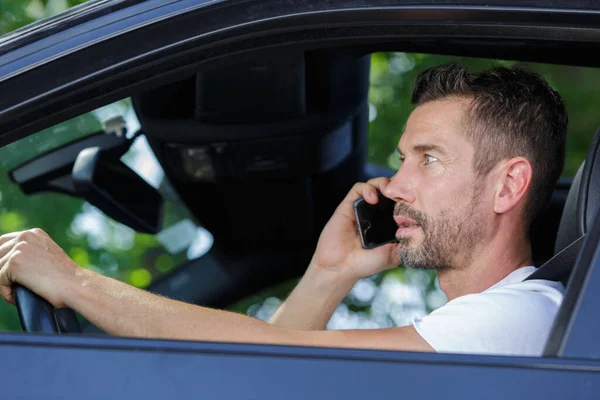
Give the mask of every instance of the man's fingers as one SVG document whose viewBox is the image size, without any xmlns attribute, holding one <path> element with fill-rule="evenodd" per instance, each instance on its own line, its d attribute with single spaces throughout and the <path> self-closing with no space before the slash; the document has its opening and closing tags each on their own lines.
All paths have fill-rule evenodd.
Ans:
<svg viewBox="0 0 600 400">
<path fill-rule="evenodd" d="M 389 179 L 385 177 L 377 177 L 379 178 L 374 178 L 367 181 L 368 184 L 375 187 L 376 188 L 380 191 L 383 191 L 387 186 L 389 183 Z"/>
<path fill-rule="evenodd" d="M 345 198 L 340 205 L 340 207 L 345 207 L 348 205 L 352 205 L 357 199 L 361 198 L 365 198 L 369 203 L 374 204 L 378 201 L 377 196 L 376 189 L 372 186 L 366 183 L 356 183 L 348 193 Z"/>
<path fill-rule="evenodd" d="M 379 199 L 376 188 L 367 184 L 366 184 L 360 188 L 360 192 L 359 193 L 360 197 L 363 197 L 368 203 L 373 204 L 377 204 L 379 200 Z"/>
<path fill-rule="evenodd" d="M 370 180 L 365 183 L 358 183 L 353 186 L 353 190 L 351 190 L 351 194 L 353 194 L 352 202 L 357 198 L 361 197 L 365 199 L 369 204 L 378 204 L 378 196 L 377 191 L 382 192 L 389 182 L 388 178 L 382 177 L 378 177 Z"/>
<path fill-rule="evenodd" d="M 14 295 L 12 289 L 12 283 L 9 278 L 8 273 L 8 268 L 6 265 L 8 259 L 11 253 L 9 253 L 4 255 L 0 260 L 0 294 L 5 301 L 15 304 Z"/>
<path fill-rule="evenodd" d="M 5 242 L 0 245 L 0 259 L 1 260 L 3 260 L 7 254 L 11 251 L 14 246 L 16 242 L 16 237 L 6 242 Z M 3 264 L 3 263 L 0 260 L 0 266 L 1 269 Z"/>
<path fill-rule="evenodd" d="M 12 248 L 11 251 L 7 252 L 1 259 L 0 257 L 0 287 L 7 286 L 11 286 L 12 284 L 8 274 L 8 268 L 7 264 L 13 254 Z"/>
<path fill-rule="evenodd" d="M 16 304 L 16 300 L 14 296 L 14 292 L 11 286 L 0 286 L 0 296 L 6 301 L 14 305 Z"/>
<path fill-rule="evenodd" d="M 4 257 L 17 243 L 22 242 L 27 242 L 33 244 L 43 244 L 45 239 L 46 239 L 47 235 L 44 231 L 38 228 L 34 228 L 32 229 L 23 231 L 19 231 L 5 234 L 0 237 L 0 259 Z"/>
<path fill-rule="evenodd" d="M 1 236 L 0 247 L 0 293 L 5 300 L 10 302 L 14 302 L 14 296 L 11 288 L 14 278 L 14 265 L 8 265 L 11 260 L 13 264 L 17 262 L 15 257 L 22 261 L 24 249 L 28 254 L 37 253 L 37 250 L 41 245 L 43 249 L 44 243 L 45 233 L 39 229 L 36 228 L 31 230 L 10 233 Z"/>
<path fill-rule="evenodd" d="M 25 241 L 32 243 L 38 241 L 37 235 L 33 230 L 28 231 L 21 231 L 9 233 L 4 235 L 0 236 L 0 260 L 4 259 L 5 257 L 12 249 L 17 243 Z M 4 263 L 1 262 L 0 261 L 0 269 Z"/>
<path fill-rule="evenodd" d="M 0 236 L 0 245 L 2 245 L 5 243 L 15 239 L 18 235 L 22 233 L 22 231 L 16 231 L 18 232 L 13 232 L 4 234 Z"/>
<path fill-rule="evenodd" d="M 346 216 L 347 218 L 354 219 L 353 205 L 356 200 L 363 197 L 369 204 L 377 204 L 379 200 L 377 190 L 382 191 L 389 182 L 387 178 L 383 177 L 381 178 L 375 178 L 366 183 L 359 182 L 355 184 L 337 208 L 335 213 Z"/>
<path fill-rule="evenodd" d="M 15 239 L 19 241 L 26 241 L 35 242 L 43 240 L 48 236 L 42 229 L 38 228 L 34 228 L 28 230 L 12 232 L 4 234 L 0 236 L 0 245 Z"/>
</svg>

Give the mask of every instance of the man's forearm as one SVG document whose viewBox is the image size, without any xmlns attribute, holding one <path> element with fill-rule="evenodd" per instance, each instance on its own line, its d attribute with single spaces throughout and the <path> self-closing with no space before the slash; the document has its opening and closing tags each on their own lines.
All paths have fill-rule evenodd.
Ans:
<svg viewBox="0 0 600 400">
<path fill-rule="evenodd" d="M 65 294 L 67 305 L 80 313 L 108 334 L 122 336 L 175 339 L 257 343 L 267 339 L 272 332 L 273 327 L 262 321 L 235 313 L 196 306 L 158 296 L 123 283 L 82 269 L 74 283 L 68 287 Z"/>
<path fill-rule="evenodd" d="M 262 321 L 235 313 L 201 307 L 158 296 L 116 280 L 106 277 L 84 269 L 79 269 L 77 276 L 66 289 L 66 303 L 108 334 L 122 336 L 175 339 L 246 342 L 251 343 L 261 342 L 272 333 L 270 325 Z M 338 305 L 352 288 L 352 282 L 343 283 L 332 275 L 320 273 L 309 268 L 304 277 L 270 321 L 283 328 L 308 330 L 323 330 Z"/>
<path fill-rule="evenodd" d="M 192 305 L 154 295 L 126 284 L 94 273 L 90 271 L 78 271 L 76 279 L 61 282 L 65 304 L 81 313 L 100 328 L 109 334 L 123 336 L 224 342 L 306 346 L 387 349 L 418 351 L 430 351 L 434 350 L 419 335 L 413 327 L 405 327 L 376 330 L 359 330 L 317 331 L 297 330 L 273 325 L 244 315 Z"/>
<path fill-rule="evenodd" d="M 304 276 L 289 296 L 279 308 L 270 320 L 272 324 L 288 328 L 307 330 L 320 330 L 325 329 L 326 325 L 336 308 L 352 288 L 354 282 L 340 279 L 338 275 L 319 270 L 310 265 Z"/>
</svg>

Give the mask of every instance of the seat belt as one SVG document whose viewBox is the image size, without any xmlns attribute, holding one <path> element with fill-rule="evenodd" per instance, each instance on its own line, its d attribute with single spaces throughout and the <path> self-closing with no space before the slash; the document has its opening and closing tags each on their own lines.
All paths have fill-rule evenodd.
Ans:
<svg viewBox="0 0 600 400">
<path fill-rule="evenodd" d="M 536 279 L 547 280 L 566 283 L 577 259 L 578 254 L 586 235 L 584 234 L 568 246 L 559 252 L 530 275 L 524 280 L 532 280 Z"/>
</svg>

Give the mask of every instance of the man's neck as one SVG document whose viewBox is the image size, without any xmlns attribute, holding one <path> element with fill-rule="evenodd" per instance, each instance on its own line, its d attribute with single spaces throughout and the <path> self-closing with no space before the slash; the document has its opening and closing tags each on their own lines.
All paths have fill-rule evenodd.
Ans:
<svg viewBox="0 0 600 400">
<path fill-rule="evenodd" d="M 473 253 L 470 262 L 465 267 L 440 270 L 438 276 L 440 287 L 444 292 L 449 300 L 469 294 L 479 293 L 493 286 L 514 271 L 525 266 L 532 265 L 531 247 L 528 239 L 504 238 L 496 236 L 492 242 L 487 244 Z"/>
</svg>

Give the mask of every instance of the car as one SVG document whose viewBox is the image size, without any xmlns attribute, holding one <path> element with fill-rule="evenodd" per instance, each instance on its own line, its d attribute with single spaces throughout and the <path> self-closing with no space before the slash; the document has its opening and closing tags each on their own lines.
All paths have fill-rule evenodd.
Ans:
<svg viewBox="0 0 600 400">
<path fill-rule="evenodd" d="M 159 294 L 214 307 L 226 307 L 259 291 L 300 276 L 308 264 L 323 225 L 354 182 L 393 173 L 392 169 L 367 164 L 370 54 L 379 51 L 404 51 L 599 67 L 594 55 L 600 45 L 600 6 L 588 1 L 494 0 L 348 0 L 315 1 L 95 0 L 0 38 L 0 143 L 6 160 L 18 161 L 3 169 L 5 189 L 27 194 L 19 200 L 36 208 L 48 226 L 66 224 L 56 217 L 63 205 L 55 199 L 69 196 L 85 200 L 130 230 L 106 226 L 114 235 L 116 253 L 103 258 L 108 270 L 118 256 L 135 264 L 128 276 L 133 284 L 146 287 L 149 272 L 138 266 L 140 255 L 125 255 L 128 242 L 139 240 L 177 249 L 185 236 L 197 238 L 193 254 L 166 257 L 153 251 L 144 253 L 163 274 L 147 288 Z M 575 178 L 559 180 L 550 208 L 539 221 L 533 236 L 536 265 L 542 265 L 557 253 L 561 259 L 539 269 L 569 284 L 543 357 L 517 357 L 200 342 L 109 337 L 83 322 L 84 334 L 53 334 L 76 329 L 52 319 L 52 310 L 20 308 L 21 315 L 46 333 L 0 333 L 3 393 L 3 397 L 118 398 L 146 397 L 283 398 L 382 398 L 391 396 L 473 398 L 594 398 L 600 384 L 600 347 L 595 335 L 600 326 L 596 313 L 600 284 L 599 267 L 600 221 L 596 220 L 599 136 L 592 140 L 585 161 Z M 143 139 L 167 178 L 164 186 L 139 177 L 121 158 L 136 139 Z M 121 104 L 130 97 L 141 127 L 129 131 L 128 115 L 111 115 L 94 133 L 65 129 L 64 123 L 75 124 L 89 112 L 106 112 L 108 104 Z M 77 225 L 85 239 L 94 238 L 95 224 L 86 219 Z M 88 255 L 75 245 L 66 251 L 76 260 Z M 6 226 L 20 226 L 8 209 Z M 39 193 L 51 191 L 56 197 L 39 198 Z M 31 306 L 44 306 L 40 299 L 32 298 Z M 59 134 L 61 143 L 46 144 Z"/>
</svg>

